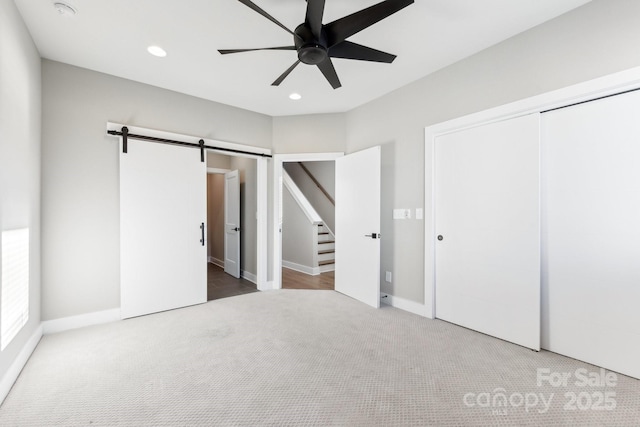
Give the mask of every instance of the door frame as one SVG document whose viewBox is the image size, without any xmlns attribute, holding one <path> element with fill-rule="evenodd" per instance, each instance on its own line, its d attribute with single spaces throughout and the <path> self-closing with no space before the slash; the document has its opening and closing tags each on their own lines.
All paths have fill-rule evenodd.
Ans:
<svg viewBox="0 0 640 427">
<path fill-rule="evenodd" d="M 424 253 L 424 301 L 426 317 L 435 319 L 435 240 L 435 139 L 439 136 L 469 128 L 535 113 L 540 113 L 629 91 L 640 89 L 640 66 L 627 70 L 521 100 L 430 126 L 425 128 L 425 173 L 424 198 L 425 202 Z"/>
<path fill-rule="evenodd" d="M 253 154 L 245 154 L 207 148 L 205 150 L 229 156 L 252 158 L 256 159 L 257 165 L 256 173 L 257 177 L 257 237 L 256 274 L 258 291 L 270 289 L 267 278 L 268 255 L 270 250 L 267 239 L 268 231 L 268 199 L 267 195 L 268 185 L 268 158 L 264 155 L 271 155 L 271 149 L 252 146 L 212 139 L 196 137 L 187 135 L 112 122 L 107 122 L 106 127 L 107 131 L 111 130 L 120 131 L 123 126 L 127 126 L 131 134 L 141 134 L 164 139 L 177 140 L 198 144 L 201 139 L 207 145 L 233 150 L 238 150 Z"/>
<path fill-rule="evenodd" d="M 281 229 L 282 207 L 281 201 L 283 192 L 282 180 L 283 162 L 290 162 L 319 161 L 334 161 L 346 154 L 343 152 L 328 152 L 326 153 L 311 153 L 277 154 L 272 157 L 273 164 L 273 179 L 272 183 L 273 193 L 272 205 L 273 209 L 272 214 L 272 255 L 272 276 L 271 289 L 282 289 L 282 238 Z"/>
<path fill-rule="evenodd" d="M 231 172 L 231 169 L 217 168 L 207 167 L 207 175 L 223 175 L 227 173 L 227 172 Z M 212 257 L 208 257 L 208 262 L 211 262 L 210 259 Z M 209 228 L 209 224 L 207 224 L 207 231 Z M 225 202 L 223 197 L 223 199 L 223 205 Z M 213 264 L 220 266 L 216 263 Z M 224 263 L 224 259 L 222 262 Z M 207 196 L 208 198 L 208 193 Z"/>
</svg>

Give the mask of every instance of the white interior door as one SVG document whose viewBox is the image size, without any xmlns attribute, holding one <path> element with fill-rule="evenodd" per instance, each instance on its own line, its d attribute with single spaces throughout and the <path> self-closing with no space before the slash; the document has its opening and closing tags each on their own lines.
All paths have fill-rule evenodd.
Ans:
<svg viewBox="0 0 640 427">
<path fill-rule="evenodd" d="M 204 225 L 206 221 L 206 165 L 200 161 L 199 150 L 162 144 L 129 140 L 127 153 L 120 152 L 120 230 L 121 252 L 121 314 L 123 319 L 206 302 L 207 294 L 207 257 Z"/>
<path fill-rule="evenodd" d="M 539 173 L 539 114 L 534 114 L 447 134 L 436 138 L 435 177 L 436 261 L 436 316 L 441 319 L 537 350 L 540 345 L 540 242 Z"/>
<path fill-rule="evenodd" d="M 241 233 L 240 214 L 240 179 L 238 169 L 225 174 L 225 186 L 224 190 L 225 198 L 225 203 L 224 214 L 225 220 L 224 255 L 225 260 L 224 265 L 225 272 L 237 278 L 240 278 L 240 237 Z"/>
<path fill-rule="evenodd" d="M 543 348 L 635 377 L 640 377 L 640 220 L 640 92 L 632 92 L 542 114 L 543 146 L 543 221 L 542 344 Z"/>
<path fill-rule="evenodd" d="M 380 146 L 368 149 L 336 159 L 336 178 L 335 233 L 336 239 L 335 248 L 335 290 L 377 308 L 380 304 L 380 223 L 381 153 Z"/>
</svg>

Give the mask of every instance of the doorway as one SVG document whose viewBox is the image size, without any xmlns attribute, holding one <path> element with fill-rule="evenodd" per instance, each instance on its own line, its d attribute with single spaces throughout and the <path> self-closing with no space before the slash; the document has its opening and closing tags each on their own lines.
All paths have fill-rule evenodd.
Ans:
<svg viewBox="0 0 640 427">
<path fill-rule="evenodd" d="M 209 301 L 258 291 L 255 276 L 251 271 L 255 271 L 255 264 L 256 230 L 256 224 L 249 220 L 246 210 L 254 208 L 256 203 L 256 178 L 257 162 L 253 159 L 243 159 L 212 152 L 208 152 L 207 158 L 207 297 Z"/>
<path fill-rule="evenodd" d="M 334 290 L 335 248 L 335 161 L 313 161 L 311 162 L 283 162 L 282 227 L 282 289 L 313 289 Z"/>
</svg>

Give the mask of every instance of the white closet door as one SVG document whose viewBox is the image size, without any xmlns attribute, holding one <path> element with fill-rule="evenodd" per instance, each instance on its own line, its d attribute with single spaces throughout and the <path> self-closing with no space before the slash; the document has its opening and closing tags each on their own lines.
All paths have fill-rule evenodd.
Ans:
<svg viewBox="0 0 640 427">
<path fill-rule="evenodd" d="M 436 316 L 441 319 L 537 350 L 540 344 L 540 248 L 539 185 L 539 115 L 535 114 L 481 126 L 436 137 L 435 192 L 436 236 L 440 236 L 436 242 Z"/>
<path fill-rule="evenodd" d="M 204 225 L 206 221 L 206 165 L 200 161 L 200 152 L 196 149 L 129 140 L 127 153 L 120 153 L 121 316 L 128 318 L 206 302 L 207 284 L 207 258 Z"/>
<path fill-rule="evenodd" d="M 335 281 L 335 290 L 376 308 L 380 307 L 380 201 L 381 179 L 381 148 L 377 146 L 336 159 L 336 195 L 335 216 L 336 220 Z"/>
<path fill-rule="evenodd" d="M 236 278 L 240 278 L 241 273 L 240 264 L 241 227 L 240 220 L 240 178 L 238 169 L 225 174 L 224 199 L 225 199 L 224 212 L 225 231 L 224 240 L 224 271 Z"/>
<path fill-rule="evenodd" d="M 543 348 L 635 377 L 640 378 L 640 98 L 640 92 L 632 92 L 542 114 L 543 148 L 543 277 L 542 344 Z"/>
</svg>

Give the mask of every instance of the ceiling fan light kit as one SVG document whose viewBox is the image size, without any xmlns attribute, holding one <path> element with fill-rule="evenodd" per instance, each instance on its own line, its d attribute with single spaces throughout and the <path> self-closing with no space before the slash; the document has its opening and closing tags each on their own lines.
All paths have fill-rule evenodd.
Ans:
<svg viewBox="0 0 640 427">
<path fill-rule="evenodd" d="M 297 51 L 298 60 L 273 82 L 272 86 L 279 86 L 290 73 L 301 63 L 317 66 L 324 76 L 334 89 L 342 87 L 334 67 L 331 58 L 337 58 L 385 63 L 392 63 L 397 56 L 348 41 L 346 39 L 414 3 L 414 0 L 387 0 L 327 24 L 322 24 L 325 4 L 325 0 L 307 0 L 307 5 L 305 21 L 292 31 L 251 1 L 247 0 L 237 0 L 291 34 L 295 43 L 291 46 L 245 49 L 234 49 L 218 50 L 222 55 L 228 54 L 262 50 L 293 50 Z"/>
</svg>

